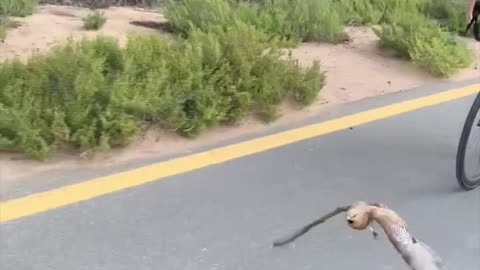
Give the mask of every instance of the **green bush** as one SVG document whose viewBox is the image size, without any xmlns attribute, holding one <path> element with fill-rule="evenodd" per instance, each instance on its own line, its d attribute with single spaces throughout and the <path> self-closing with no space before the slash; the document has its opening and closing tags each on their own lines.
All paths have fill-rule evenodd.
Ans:
<svg viewBox="0 0 480 270">
<path fill-rule="evenodd" d="M 204 31 L 208 31 L 215 27 L 226 27 L 232 24 L 235 18 L 234 12 L 228 1 L 222 0 L 183 0 L 181 1 L 170 1 L 165 7 L 163 11 L 164 14 L 174 30 L 185 35 L 189 33 L 192 29 L 197 28 Z"/>
<path fill-rule="evenodd" d="M 459 33 L 463 33 L 465 26 L 465 13 L 469 0 L 391 0 L 387 1 L 379 0 L 339 0 L 338 2 L 341 8 L 344 18 L 347 23 L 352 23 L 364 25 L 370 25 L 381 24 L 389 21 L 391 16 L 402 14 L 408 14 L 420 12 L 424 16 L 433 18 L 439 22 L 441 26 L 449 31 Z"/>
<path fill-rule="evenodd" d="M 411 46 L 409 53 L 412 60 L 416 65 L 426 70 L 435 76 L 446 77 L 454 74 L 458 70 L 470 66 L 473 62 L 473 52 L 466 47 L 467 46 L 448 34 L 437 29 L 436 32 L 432 28 L 432 33 L 429 35 L 416 34 L 412 37 Z"/>
<path fill-rule="evenodd" d="M 398 13 L 391 17 L 391 22 L 387 23 L 385 22 L 378 28 L 374 28 L 374 30 L 381 40 L 383 46 L 385 47 L 394 49 L 401 57 L 410 59 L 409 48 L 410 50 L 410 40 L 414 33 L 421 30 L 424 34 L 427 30 L 431 30 L 437 28 L 434 21 L 428 19 L 420 15 L 416 15 L 409 13 Z"/>
<path fill-rule="evenodd" d="M 83 17 L 84 28 L 87 30 L 98 30 L 103 27 L 104 24 L 106 23 L 107 19 L 102 12 L 96 11 L 92 13 L 87 15 L 84 19 Z"/>
<path fill-rule="evenodd" d="M 315 0 L 268 0 L 246 1 L 208 0 L 180 0 L 167 3 L 165 14 L 175 30 L 187 36 L 194 27 L 206 31 L 224 30 L 229 26 L 245 23 L 254 27 L 266 33 L 266 39 L 279 45 L 289 47 L 297 44 L 301 41 L 320 41 L 334 43 L 343 41 L 346 37 L 343 31 L 344 24 L 373 25 L 384 46 L 395 49 L 401 56 L 412 60 L 418 65 L 434 74 L 445 76 L 469 63 L 471 55 L 465 46 L 450 38 L 446 31 L 460 32 L 465 25 L 464 19 L 466 2 L 460 3 L 453 0 L 330 0 L 319 1 Z M 423 45 L 426 41 L 427 45 L 435 42 L 437 53 L 450 55 L 439 55 L 434 61 Z M 444 60 L 453 57 L 462 57 L 457 61 Z M 431 63 L 424 63 L 427 58 L 431 59 Z"/>
<path fill-rule="evenodd" d="M 391 15 L 399 13 L 409 13 L 418 9 L 425 0 L 391 0 L 387 1 L 379 0 L 338 0 L 338 4 L 343 11 L 344 16 L 344 20 L 350 23 L 365 25 L 374 25 L 388 21 Z"/>
<path fill-rule="evenodd" d="M 207 31 L 192 29 L 187 39 L 172 41 L 165 38 L 151 36 L 131 38 L 125 49 L 120 49 L 114 40 L 100 36 L 95 41 L 69 42 L 56 48 L 46 55 L 35 55 L 26 64 L 15 61 L 0 64 L 0 151 L 20 151 L 39 159 L 49 158 L 60 148 L 72 146 L 82 151 L 103 150 L 128 144 L 134 140 L 142 126 L 151 123 L 173 130 L 185 136 L 194 136 L 215 125 L 236 123 L 252 113 L 268 122 L 279 116 L 278 106 L 290 96 L 304 106 L 312 103 L 324 84 L 324 75 L 317 64 L 304 70 L 291 59 L 283 59 L 279 49 L 267 42 L 265 34 L 246 24 L 238 23 L 223 30 Z"/>
<path fill-rule="evenodd" d="M 129 143 L 137 133 L 139 126 L 138 121 L 127 114 L 112 107 L 109 100 L 116 71 L 120 72 L 112 60 L 119 56 L 120 51 L 114 41 L 104 38 L 100 38 L 92 42 L 84 41 L 80 43 L 69 41 L 66 45 L 56 48 L 46 56 L 38 55 L 31 58 L 26 65 L 16 61 L 0 64 L 0 150 L 8 150 L 21 151 L 31 156 L 41 159 L 49 158 L 60 146 L 71 145 L 83 150 L 102 149 Z"/>
<path fill-rule="evenodd" d="M 345 40 L 343 20 L 338 10 L 338 6 L 332 1 L 303 0 L 298 2 L 296 5 L 292 5 L 290 1 L 284 0 L 282 5 L 280 4 L 275 4 L 279 1 L 272 1 L 272 6 L 280 5 L 283 10 L 288 11 L 288 17 L 286 18 L 287 28 L 291 33 L 290 34 L 304 41 L 320 41 L 333 43 L 337 43 Z"/>
<path fill-rule="evenodd" d="M 423 0 L 422 4 L 420 7 L 420 11 L 424 14 L 435 19 L 439 22 L 441 26 L 449 31 L 454 32 L 459 34 L 463 34 L 466 27 L 466 22 L 465 22 L 467 6 L 470 1 L 468 0 Z"/>
<path fill-rule="evenodd" d="M 320 89 L 322 89 L 325 84 L 325 77 L 323 73 L 319 73 L 320 65 L 320 61 L 314 61 L 312 66 L 308 68 L 304 72 L 297 62 L 292 59 L 288 65 L 288 69 L 284 78 L 287 89 L 291 89 L 293 95 L 296 101 L 306 106 L 311 104 L 315 101 Z"/>
<path fill-rule="evenodd" d="M 391 23 L 385 23 L 377 33 L 381 39 L 383 46 L 395 49 L 400 55 L 411 60 L 417 65 L 434 75 L 444 77 L 452 74 L 459 69 L 468 67 L 473 62 L 473 54 L 465 45 L 450 34 L 439 28 L 436 22 L 418 13 L 399 13 L 391 17 Z"/>
<path fill-rule="evenodd" d="M 461 2 L 450 0 L 393 0 L 389 1 L 377 0 L 340 0 L 339 4 L 342 6 L 346 17 L 345 21 L 366 25 L 379 25 L 373 29 L 380 38 L 383 46 L 394 49 L 402 57 L 406 58 L 436 76 L 449 76 L 459 69 L 468 67 L 472 63 L 473 54 L 464 44 L 454 38 L 448 31 L 455 32 L 461 32 L 465 27 L 465 19 L 466 1 Z"/>
<path fill-rule="evenodd" d="M 30 15 L 34 12 L 37 2 L 36 0 L 1 0 L 0 3 L 0 16 L 11 16 L 24 17 Z"/>
<path fill-rule="evenodd" d="M 343 31 L 343 19 L 340 15 L 337 6 L 331 1 L 302 0 L 296 1 L 294 5 L 290 0 L 263 0 L 256 3 L 221 0 L 184 0 L 169 2 L 165 8 L 164 14 L 175 30 L 183 34 L 188 34 L 192 28 L 198 28 L 205 31 L 215 29 L 219 27 L 224 29 L 229 26 L 241 22 L 252 25 L 268 34 L 271 39 L 283 40 L 284 44 L 288 45 L 300 41 L 321 41 L 337 43 L 345 39 Z"/>
</svg>

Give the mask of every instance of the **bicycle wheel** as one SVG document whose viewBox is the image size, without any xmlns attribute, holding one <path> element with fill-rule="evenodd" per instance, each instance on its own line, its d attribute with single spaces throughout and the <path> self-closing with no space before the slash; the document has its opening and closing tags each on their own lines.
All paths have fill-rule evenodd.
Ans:
<svg viewBox="0 0 480 270">
<path fill-rule="evenodd" d="M 463 189 L 470 190 L 474 189 L 480 185 L 480 93 L 478 93 L 474 101 L 466 118 L 465 122 L 459 143 L 457 152 L 456 169 L 456 175 L 458 182 Z"/>
</svg>

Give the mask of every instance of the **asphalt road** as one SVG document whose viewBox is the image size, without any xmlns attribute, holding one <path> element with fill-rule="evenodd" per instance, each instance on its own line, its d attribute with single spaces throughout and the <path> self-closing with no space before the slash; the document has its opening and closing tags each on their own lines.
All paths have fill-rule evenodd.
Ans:
<svg viewBox="0 0 480 270">
<path fill-rule="evenodd" d="M 474 97 L 466 98 L 323 136 L 262 153 L 155 182 L 51 211 L 13 221 L 0 225 L 0 268 L 7 270 L 81 270 L 141 270 L 145 269 L 166 270 L 215 270 L 275 270 L 326 269 L 337 270 L 408 269 L 382 234 L 376 242 L 369 232 L 356 232 L 348 228 L 343 216 L 339 216 L 316 228 L 287 247 L 271 248 L 272 241 L 287 234 L 337 206 L 360 200 L 372 200 L 385 202 L 407 220 L 411 232 L 437 251 L 451 270 L 480 270 L 480 190 L 465 192 L 458 188 L 455 178 L 455 157 L 457 144 L 465 116 Z"/>
</svg>

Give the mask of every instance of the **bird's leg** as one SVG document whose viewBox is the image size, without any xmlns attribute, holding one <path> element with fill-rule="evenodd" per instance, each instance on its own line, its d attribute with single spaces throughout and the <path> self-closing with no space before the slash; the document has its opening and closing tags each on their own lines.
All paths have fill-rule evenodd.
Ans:
<svg viewBox="0 0 480 270">
<path fill-rule="evenodd" d="M 372 226 L 371 225 L 368 227 L 372 234 L 374 239 L 377 240 L 378 238 L 378 234 Z"/>
</svg>

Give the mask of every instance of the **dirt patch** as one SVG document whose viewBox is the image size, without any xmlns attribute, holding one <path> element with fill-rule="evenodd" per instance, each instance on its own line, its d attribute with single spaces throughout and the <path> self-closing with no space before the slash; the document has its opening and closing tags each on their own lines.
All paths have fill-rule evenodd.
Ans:
<svg viewBox="0 0 480 270">
<path fill-rule="evenodd" d="M 394 57 L 392 53 L 379 48 L 379 40 L 369 28 L 346 28 L 347 33 L 350 37 L 350 42 L 338 45 L 311 43 L 303 44 L 292 51 L 292 55 L 302 64 L 308 65 L 314 60 L 320 60 L 322 68 L 327 73 L 327 83 L 316 103 L 306 109 L 298 110 L 287 104 L 283 109 L 283 118 L 270 125 L 265 125 L 253 120 L 249 120 L 235 127 L 220 127 L 209 131 L 194 140 L 182 138 L 170 132 L 153 127 L 138 141 L 126 148 L 114 150 L 108 153 L 100 153 L 90 160 L 85 160 L 67 153 L 60 153 L 54 160 L 44 163 L 26 160 L 19 155 L 0 153 L 0 178 L 4 185 L 10 181 L 31 176 L 44 171 L 59 169 L 78 168 L 90 169 L 110 166 L 133 160 L 164 156 L 177 153 L 188 154 L 195 148 L 259 132 L 277 126 L 299 121 L 337 104 L 349 102 L 415 87 L 428 83 L 440 81 L 408 62 Z M 69 37 L 78 38 L 92 38 L 100 34 L 118 38 L 121 45 L 125 43 L 129 34 L 160 34 L 165 35 L 167 30 L 164 17 L 157 13 L 122 7 L 111 7 L 103 11 L 108 20 L 105 26 L 98 32 L 90 32 L 82 29 L 82 17 L 90 10 L 79 8 L 60 6 L 41 6 L 36 14 L 24 19 L 15 19 L 22 24 L 17 28 L 10 31 L 6 41 L 0 45 L 0 61 L 16 57 L 26 58 L 32 53 L 46 51 L 55 44 Z M 478 61 L 478 54 L 477 61 L 470 68 L 463 70 L 447 81 L 454 81 L 479 77 L 479 72 L 476 68 Z M 469 41 L 479 54 L 480 49 L 477 42 Z"/>
<path fill-rule="evenodd" d="M 22 25 L 14 29 L 10 30 L 4 43 L 0 45 L 0 61 L 11 59 L 17 57 L 24 59 L 28 58 L 32 53 L 42 53 L 48 51 L 52 46 L 69 38 L 77 39 L 86 38 L 92 39 L 98 35 L 103 35 L 119 39 L 119 44 L 123 46 L 126 42 L 129 35 L 148 34 L 164 34 L 160 28 L 153 29 L 142 26 L 137 26 L 129 23 L 133 21 L 144 21 L 155 22 L 159 24 L 166 21 L 161 14 L 153 12 L 146 12 L 138 9 L 121 7 L 112 7 L 102 10 L 107 18 L 107 21 L 103 28 L 98 31 L 87 31 L 83 29 L 83 23 L 82 18 L 92 11 L 89 9 L 64 6 L 48 6 L 40 6 L 35 14 L 26 18 L 14 18 L 14 20 Z"/>
<path fill-rule="evenodd" d="M 328 102 L 334 104 L 349 102 L 365 98 L 412 88 L 428 83 L 442 81 L 434 77 L 407 61 L 395 57 L 395 52 L 386 50 L 380 48 L 379 39 L 370 28 L 356 27 L 350 27 L 345 30 L 351 38 L 351 42 L 338 45 L 307 43 L 292 51 L 294 57 L 304 64 L 308 64 L 315 60 L 319 60 L 327 75 L 327 85 L 322 92 L 322 97 Z M 474 63 L 471 67 L 461 71 L 445 81 L 455 81 L 478 77 L 480 73 L 476 68 L 478 63 Z M 473 47 L 478 44 L 469 40 L 469 44 Z M 478 60 L 480 50 L 476 48 Z"/>
</svg>

